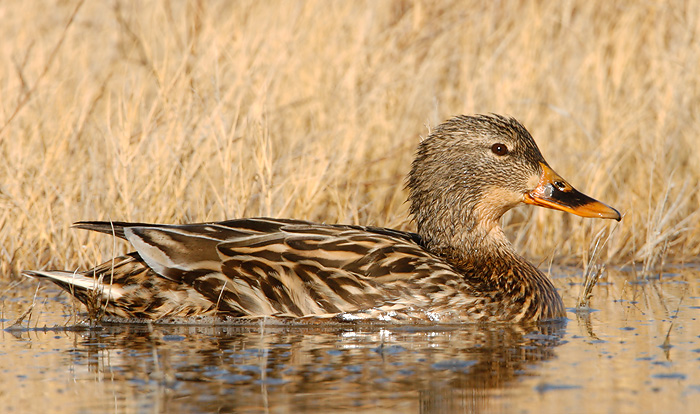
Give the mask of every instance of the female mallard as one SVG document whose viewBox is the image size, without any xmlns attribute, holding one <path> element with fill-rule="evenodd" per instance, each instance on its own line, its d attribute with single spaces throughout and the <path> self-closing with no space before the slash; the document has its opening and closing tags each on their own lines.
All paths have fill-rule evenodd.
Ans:
<svg viewBox="0 0 700 414">
<path fill-rule="evenodd" d="M 563 302 L 548 278 L 516 253 L 497 222 L 504 213 L 521 202 L 566 211 L 585 217 L 621 219 L 620 212 L 577 191 L 549 167 L 528 131 L 513 118 L 482 116 L 458 116 L 438 126 L 421 142 L 407 180 L 411 213 L 417 225 L 417 234 L 376 227 L 318 224 L 299 220 L 258 218 L 185 225 L 162 225 L 114 222 L 77 222 L 74 227 L 108 233 L 125 239 L 137 250 L 79 274 L 59 271 L 27 271 L 25 275 L 50 279 L 89 307 L 98 304 L 104 314 L 127 318 L 163 319 L 172 317 L 219 316 L 230 318 L 254 318 L 258 317 L 364 319 L 388 321 L 535 321 L 565 317 Z"/>
</svg>

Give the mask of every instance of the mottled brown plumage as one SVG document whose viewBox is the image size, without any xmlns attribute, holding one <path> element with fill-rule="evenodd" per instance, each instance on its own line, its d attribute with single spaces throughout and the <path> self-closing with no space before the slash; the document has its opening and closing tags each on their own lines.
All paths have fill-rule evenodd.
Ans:
<svg viewBox="0 0 700 414">
<path fill-rule="evenodd" d="M 564 317 L 564 306 L 551 281 L 514 251 L 497 222 L 505 212 L 521 202 L 567 211 L 587 217 L 620 218 L 619 212 L 578 192 L 549 168 L 529 133 L 516 120 L 497 116 L 458 116 L 438 126 L 420 145 L 407 182 L 411 212 L 419 230 L 415 234 L 383 228 L 319 224 L 296 220 L 260 218 L 185 225 L 159 225 L 138 223 L 78 222 L 75 227 L 111 234 L 129 241 L 136 251 L 79 274 L 55 271 L 27 271 L 25 275 L 47 278 L 65 289 L 89 307 L 99 307 L 104 314 L 128 318 L 158 319 L 175 317 L 218 316 L 233 318 L 332 318 L 343 321 L 355 320 L 468 322 L 485 321 L 535 321 Z"/>
</svg>

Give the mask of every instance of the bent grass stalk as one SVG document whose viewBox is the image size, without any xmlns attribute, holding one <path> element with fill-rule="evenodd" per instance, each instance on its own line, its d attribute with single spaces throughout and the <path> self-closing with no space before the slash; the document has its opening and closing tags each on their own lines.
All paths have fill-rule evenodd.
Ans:
<svg viewBox="0 0 700 414">
<path fill-rule="evenodd" d="M 590 301 L 593 295 L 593 289 L 605 271 L 605 265 L 597 263 L 599 259 L 600 252 L 610 239 L 612 235 L 619 226 L 615 223 L 612 228 L 607 226 L 601 229 L 594 237 L 592 241 L 593 245 L 589 259 L 586 263 L 584 271 L 584 286 L 579 295 L 576 308 L 577 313 L 590 311 Z M 600 242 L 605 234 L 607 236 L 604 241 Z"/>
</svg>

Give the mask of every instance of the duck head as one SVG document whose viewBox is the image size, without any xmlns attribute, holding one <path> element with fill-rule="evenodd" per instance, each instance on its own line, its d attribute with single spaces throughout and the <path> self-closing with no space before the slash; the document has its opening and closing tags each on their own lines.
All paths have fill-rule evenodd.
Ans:
<svg viewBox="0 0 700 414">
<path fill-rule="evenodd" d="M 475 248 L 480 243 L 488 242 L 489 235 L 495 233 L 499 242 L 505 242 L 497 222 L 505 212 L 521 203 L 561 210 L 584 217 L 606 218 L 620 220 L 620 212 L 579 192 L 549 167 L 528 131 L 517 120 L 496 115 L 457 116 L 436 127 L 420 144 L 407 181 L 411 213 L 416 221 L 419 234 L 431 249 Z"/>
</svg>

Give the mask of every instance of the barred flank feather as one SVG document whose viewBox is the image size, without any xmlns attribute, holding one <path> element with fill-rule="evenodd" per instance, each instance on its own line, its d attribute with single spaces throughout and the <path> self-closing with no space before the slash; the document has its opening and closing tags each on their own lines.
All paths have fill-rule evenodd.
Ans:
<svg viewBox="0 0 700 414">
<path fill-rule="evenodd" d="M 417 235 L 386 229 L 309 223 L 304 221 L 260 218 L 187 225 L 152 225 L 100 222 L 79 222 L 74 226 L 119 235 L 132 243 L 138 252 L 117 261 L 114 272 L 121 276 L 112 282 L 118 286 L 144 286 L 143 295 L 121 296 L 118 301 L 129 305 L 112 307 L 107 313 L 119 316 L 157 319 L 165 317 L 211 314 L 252 317 L 266 316 L 293 317 L 315 316 L 330 317 L 343 313 L 371 310 L 365 317 L 403 312 L 413 308 L 412 317 L 428 318 L 423 310 L 452 313 L 451 304 L 466 287 L 463 278 L 449 265 L 416 244 Z M 185 286 L 199 294 L 196 308 L 183 307 L 148 306 L 142 296 L 156 297 Z M 421 283 L 442 285 L 451 280 L 453 287 L 443 288 L 441 292 L 421 291 Z M 112 270 L 108 261 L 93 272 L 105 282 Z M 91 271 L 81 276 L 92 282 Z M 31 276 L 50 277 L 46 274 L 35 272 Z M 154 286 L 153 281 L 162 281 L 162 285 Z M 202 306 L 202 301 L 208 301 L 210 306 Z"/>
</svg>

